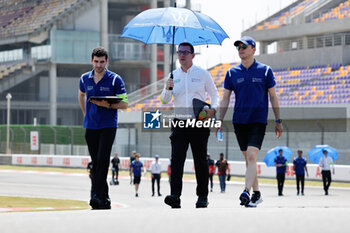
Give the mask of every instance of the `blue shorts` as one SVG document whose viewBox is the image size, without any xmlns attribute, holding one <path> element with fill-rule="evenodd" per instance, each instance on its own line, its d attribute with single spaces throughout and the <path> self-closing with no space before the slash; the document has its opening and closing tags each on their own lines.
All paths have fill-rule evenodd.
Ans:
<svg viewBox="0 0 350 233">
<path fill-rule="evenodd" d="M 258 123 L 242 124 L 234 123 L 233 125 L 237 140 L 241 151 L 246 151 L 248 146 L 252 146 L 258 148 L 260 151 L 262 144 L 265 135 L 266 127 L 266 125 L 262 123 Z"/>
</svg>

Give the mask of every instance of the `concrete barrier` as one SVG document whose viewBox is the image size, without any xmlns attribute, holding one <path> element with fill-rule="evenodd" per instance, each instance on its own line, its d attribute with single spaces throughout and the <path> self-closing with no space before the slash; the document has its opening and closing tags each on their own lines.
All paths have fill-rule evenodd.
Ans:
<svg viewBox="0 0 350 233">
<path fill-rule="evenodd" d="M 12 164 L 15 165 L 41 166 L 56 167 L 85 168 L 90 161 L 90 156 L 79 156 L 57 155 L 42 155 L 20 154 L 12 154 Z M 350 166 L 346 165 L 335 165 L 335 175 L 332 174 L 332 180 L 350 182 Z M 276 178 L 276 167 L 267 167 L 265 163 L 258 163 L 258 176 L 261 177 Z M 241 162 L 229 161 L 230 173 L 231 175 L 240 176 L 244 176 L 246 168 L 245 166 L 245 162 Z M 307 164 L 309 176 L 308 179 L 317 180 L 322 180 L 321 169 L 315 164 Z M 193 159 L 187 159 L 185 163 L 184 170 L 185 173 L 195 173 Z M 163 172 L 166 172 L 170 163 L 170 159 L 161 158 L 159 160 Z M 120 157 L 121 165 L 121 169 L 125 170 L 129 169 L 129 157 Z M 149 170 L 154 158 L 140 158 L 147 170 Z M 289 164 L 286 171 L 286 178 L 294 178 L 294 172 L 291 164 Z"/>
</svg>

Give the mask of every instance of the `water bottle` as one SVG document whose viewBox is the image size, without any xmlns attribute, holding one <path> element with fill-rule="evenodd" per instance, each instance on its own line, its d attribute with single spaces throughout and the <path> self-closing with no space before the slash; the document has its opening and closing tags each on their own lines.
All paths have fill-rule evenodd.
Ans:
<svg viewBox="0 0 350 233">
<path fill-rule="evenodd" d="M 223 140 L 223 131 L 218 130 L 217 133 L 217 140 L 220 142 L 224 141 Z"/>
</svg>

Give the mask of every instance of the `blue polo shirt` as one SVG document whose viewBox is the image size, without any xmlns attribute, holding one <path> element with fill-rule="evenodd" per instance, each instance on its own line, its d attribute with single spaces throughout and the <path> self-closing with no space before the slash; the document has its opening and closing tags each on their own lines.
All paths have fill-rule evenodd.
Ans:
<svg viewBox="0 0 350 233">
<path fill-rule="evenodd" d="M 277 156 L 274 161 L 275 163 L 279 165 L 280 164 L 281 164 L 285 165 L 287 161 L 285 157 L 284 156 L 280 157 L 281 156 Z M 278 174 L 285 173 L 286 171 L 286 166 L 281 166 L 283 167 L 276 167 L 276 171 Z"/>
<path fill-rule="evenodd" d="M 307 163 L 306 159 L 302 157 L 301 158 L 297 157 L 296 157 L 293 162 L 295 170 L 295 174 L 300 175 L 304 175 L 305 173 L 305 169 L 304 169 Z"/>
<path fill-rule="evenodd" d="M 131 163 L 131 168 L 132 166 L 133 170 L 134 177 L 141 177 L 141 168 L 143 167 L 143 163 L 141 161 L 137 161 L 135 160 Z"/>
<path fill-rule="evenodd" d="M 125 86 L 122 78 L 118 75 L 106 69 L 104 77 L 96 84 L 93 79 L 94 70 L 86 73 L 81 76 L 79 85 L 80 91 L 86 94 L 86 112 L 83 124 L 84 128 L 93 129 L 112 128 L 116 128 L 118 125 L 118 111 L 115 109 L 109 109 L 104 107 L 100 107 L 88 101 L 91 96 L 117 96 L 122 94 L 126 94 Z"/>
<path fill-rule="evenodd" d="M 254 60 L 254 63 L 247 69 L 241 64 L 233 67 L 227 71 L 224 83 L 224 88 L 235 92 L 235 101 L 234 112 L 232 122 L 235 123 L 245 124 L 252 123 L 260 123 L 267 124 L 268 108 L 268 89 L 273 87 L 276 85 L 272 69 L 268 66 Z"/>
</svg>

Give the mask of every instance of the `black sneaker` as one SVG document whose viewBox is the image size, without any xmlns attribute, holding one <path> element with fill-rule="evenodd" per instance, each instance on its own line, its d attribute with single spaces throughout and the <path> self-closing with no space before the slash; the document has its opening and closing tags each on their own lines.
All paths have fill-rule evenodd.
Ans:
<svg viewBox="0 0 350 233">
<path fill-rule="evenodd" d="M 248 205 L 245 206 L 248 207 L 255 207 L 259 204 L 263 202 L 263 200 L 261 196 L 261 193 L 258 191 L 254 191 L 252 195 L 251 201 L 250 201 Z"/>
<path fill-rule="evenodd" d="M 92 208 L 93 209 L 99 209 L 99 208 L 101 201 L 97 196 L 97 195 L 94 194 L 91 198 L 89 204 Z"/>
<path fill-rule="evenodd" d="M 179 197 L 175 195 L 169 195 L 165 197 L 164 201 L 165 203 L 173 208 L 181 208 L 181 201 Z"/>
<path fill-rule="evenodd" d="M 95 195 L 90 199 L 90 203 L 89 203 L 93 210 L 94 209 L 111 209 L 111 200 L 108 198 L 100 199 Z"/>
<path fill-rule="evenodd" d="M 111 202 L 110 198 L 106 198 L 100 202 L 99 210 L 100 209 L 111 209 Z"/>
<path fill-rule="evenodd" d="M 245 206 L 247 206 L 249 204 L 250 200 L 250 195 L 248 191 L 244 190 L 240 196 L 239 199 L 241 201 L 240 205 Z"/>
<path fill-rule="evenodd" d="M 207 208 L 207 207 L 209 203 L 207 197 L 198 197 L 198 199 L 196 203 L 196 208 Z"/>
</svg>

